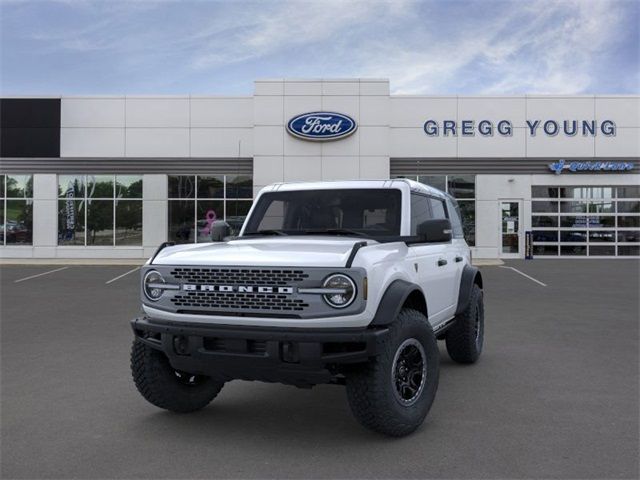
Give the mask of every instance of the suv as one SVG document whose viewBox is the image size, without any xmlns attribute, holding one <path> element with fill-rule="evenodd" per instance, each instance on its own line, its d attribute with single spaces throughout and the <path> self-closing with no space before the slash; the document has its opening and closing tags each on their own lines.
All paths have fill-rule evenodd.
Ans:
<svg viewBox="0 0 640 480">
<path fill-rule="evenodd" d="M 306 388 L 325 383 L 345 385 L 349 403 L 356 418 L 367 428 L 393 436 L 407 435 L 421 425 L 434 400 L 439 378 L 439 353 L 436 339 L 444 340 L 451 359 L 461 363 L 475 363 L 483 346 L 483 281 L 478 269 L 471 265 L 456 201 L 446 193 L 407 179 L 390 180 L 275 184 L 260 190 L 238 237 L 226 237 L 229 227 L 222 221 L 213 226 L 214 243 L 181 245 L 163 244 L 141 270 L 143 317 L 130 322 L 135 336 L 131 358 L 132 375 L 139 392 L 153 405 L 179 413 L 200 410 L 219 394 L 225 382 L 236 379 L 278 382 Z"/>
</svg>

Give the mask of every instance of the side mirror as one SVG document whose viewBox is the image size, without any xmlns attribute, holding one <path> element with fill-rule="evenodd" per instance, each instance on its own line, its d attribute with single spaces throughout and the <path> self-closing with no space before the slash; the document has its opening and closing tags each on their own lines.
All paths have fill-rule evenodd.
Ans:
<svg viewBox="0 0 640 480">
<path fill-rule="evenodd" d="M 452 229 L 450 221 L 447 219 L 431 219 L 423 222 L 417 226 L 417 235 L 421 240 L 422 242 L 437 243 L 449 242 L 452 238 Z"/>
<path fill-rule="evenodd" d="M 228 223 L 222 220 L 217 220 L 212 223 L 210 230 L 211 240 L 214 242 L 223 242 L 224 238 L 229 236 L 231 232 L 230 227 Z"/>
</svg>

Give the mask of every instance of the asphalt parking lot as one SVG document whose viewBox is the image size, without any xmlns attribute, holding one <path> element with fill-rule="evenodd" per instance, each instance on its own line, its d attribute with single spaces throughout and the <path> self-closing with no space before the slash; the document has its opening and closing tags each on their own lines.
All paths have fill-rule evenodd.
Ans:
<svg viewBox="0 0 640 480">
<path fill-rule="evenodd" d="M 639 420 L 639 262 L 634 260 L 512 261 L 503 266 L 481 267 L 485 282 L 486 328 L 484 357 L 474 366 L 452 364 L 441 345 L 441 377 L 436 401 L 425 423 L 413 436 L 394 440 L 363 430 L 351 416 L 342 386 L 320 386 L 308 391 L 286 386 L 236 381 L 226 385 L 219 397 L 205 410 L 191 415 L 170 414 L 147 404 L 134 388 L 129 371 L 130 330 L 128 320 L 139 312 L 137 271 L 106 283 L 131 270 L 132 266 L 74 266 L 21 281 L 25 278 L 59 268 L 52 266 L 1 266 L 1 478 L 609 478 L 638 478 Z"/>
</svg>

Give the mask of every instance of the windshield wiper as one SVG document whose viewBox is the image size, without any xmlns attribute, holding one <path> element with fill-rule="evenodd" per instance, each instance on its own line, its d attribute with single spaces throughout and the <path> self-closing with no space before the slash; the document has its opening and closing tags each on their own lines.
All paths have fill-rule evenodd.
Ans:
<svg viewBox="0 0 640 480">
<path fill-rule="evenodd" d="M 270 229 L 266 229 L 264 230 L 259 230 L 255 232 L 252 232 L 246 233 L 242 236 L 257 235 L 268 235 L 285 236 L 288 234 L 280 230 Z"/>
<path fill-rule="evenodd" d="M 303 233 L 308 234 L 319 234 L 342 235 L 350 235 L 369 238 L 369 235 L 364 233 L 349 229 L 339 228 L 329 228 L 327 229 L 309 229 L 303 230 Z"/>
</svg>

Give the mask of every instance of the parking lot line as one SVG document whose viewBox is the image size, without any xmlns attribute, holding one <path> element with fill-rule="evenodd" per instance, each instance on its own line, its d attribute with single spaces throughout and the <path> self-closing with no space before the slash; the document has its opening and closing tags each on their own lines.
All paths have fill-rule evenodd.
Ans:
<svg viewBox="0 0 640 480">
<path fill-rule="evenodd" d="M 134 272 L 140 269 L 142 267 L 137 267 L 127 272 L 125 272 L 125 273 L 105 282 L 105 284 L 109 284 L 116 281 L 121 278 Z"/>
<path fill-rule="evenodd" d="M 70 267 L 66 266 L 60 268 L 41 273 L 23 278 L 14 281 L 14 283 L 18 283 L 35 278 L 46 275 L 63 270 L 67 269 Z"/>
<path fill-rule="evenodd" d="M 548 286 L 544 283 L 534 278 L 515 268 L 510 266 L 500 266 L 500 268 L 510 269 L 523 276 L 540 285 L 544 287 Z"/>
</svg>

